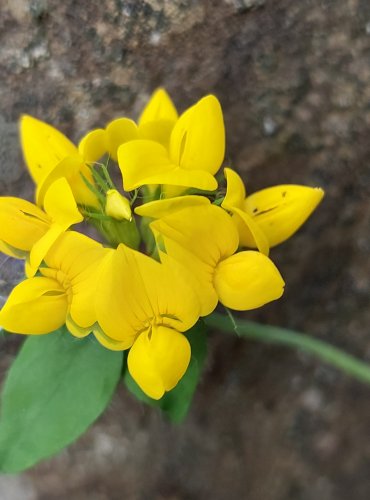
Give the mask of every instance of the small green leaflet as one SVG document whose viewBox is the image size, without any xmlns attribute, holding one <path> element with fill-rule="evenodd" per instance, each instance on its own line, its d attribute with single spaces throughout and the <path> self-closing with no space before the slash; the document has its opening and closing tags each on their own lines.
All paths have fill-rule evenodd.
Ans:
<svg viewBox="0 0 370 500">
<path fill-rule="evenodd" d="M 114 352 L 102 347 L 90 336 L 83 339 L 75 339 L 63 328 L 51 334 L 28 337 L 9 371 L 2 391 L 0 419 L 0 472 L 19 472 L 56 453 L 82 435 L 108 405 L 121 374 L 123 357 L 121 352 Z"/>
<path fill-rule="evenodd" d="M 124 374 L 124 381 L 129 391 L 139 400 L 150 405 L 161 409 L 168 417 L 172 421 L 179 424 L 186 416 L 190 407 L 192 399 L 199 381 L 206 356 L 207 348 L 207 331 L 203 321 L 201 319 L 195 326 L 185 333 L 191 345 L 191 350 L 192 354 L 190 363 L 186 373 L 174 389 L 166 394 L 158 401 L 149 398 L 140 388 L 133 379 L 127 369 Z"/>
</svg>

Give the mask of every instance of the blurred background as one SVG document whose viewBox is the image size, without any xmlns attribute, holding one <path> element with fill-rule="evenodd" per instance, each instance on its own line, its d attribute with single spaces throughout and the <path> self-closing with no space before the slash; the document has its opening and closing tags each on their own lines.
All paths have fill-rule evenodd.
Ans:
<svg viewBox="0 0 370 500">
<path fill-rule="evenodd" d="M 274 184 L 293 183 L 324 187 L 327 196 L 312 218 L 295 237 L 271 252 L 288 285 L 283 299 L 245 317 L 304 331 L 370 361 L 370 232 L 370 4 L 368 0 L 63 0 L 0 0 L 0 194 L 33 198 L 33 188 L 21 158 L 17 127 L 20 114 L 27 113 L 53 124 L 76 142 L 89 129 L 123 114 L 135 118 L 156 86 L 166 87 L 180 111 L 208 93 L 216 94 L 223 107 L 227 131 L 227 164 L 241 171 L 249 192 Z M 0 500 L 189 500 L 345 500 L 368 500 L 370 496 L 370 389 L 309 357 L 281 347 L 263 345 L 216 333 L 210 335 L 208 362 L 187 421 L 175 427 L 154 410 L 140 405 L 121 386 L 104 416 L 75 444 L 56 457 L 18 476 L 0 476 Z M 0 261 L 0 293 L 3 299 L 23 273 L 19 262 Z M 16 353 L 20 342 L 16 337 L 1 341 L 0 370 L 2 378 Z"/>
</svg>

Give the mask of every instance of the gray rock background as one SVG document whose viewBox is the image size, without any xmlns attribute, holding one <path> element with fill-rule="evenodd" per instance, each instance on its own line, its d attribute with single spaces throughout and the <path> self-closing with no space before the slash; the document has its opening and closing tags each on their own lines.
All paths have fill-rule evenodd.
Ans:
<svg viewBox="0 0 370 500">
<path fill-rule="evenodd" d="M 249 192 L 276 183 L 297 183 L 322 186 L 327 194 L 323 204 L 301 232 L 271 253 L 287 282 L 285 298 L 247 317 L 308 332 L 370 361 L 369 301 L 370 289 L 370 3 L 366 0 L 130 0 L 0 0 L 0 189 L 2 194 L 32 197 L 32 186 L 22 163 L 17 135 L 17 122 L 21 113 L 29 113 L 53 124 L 76 141 L 88 129 L 123 113 L 135 118 L 155 86 L 165 86 L 181 110 L 209 92 L 217 94 L 223 106 L 228 134 L 227 163 L 242 171 Z M 170 426 L 160 415 L 136 402 L 121 387 L 106 413 L 83 438 L 59 456 L 19 476 L 0 476 L 0 500 L 116 500 L 234 499 L 263 500 L 368 500 L 370 496 L 370 389 L 311 358 L 283 348 L 262 345 L 215 333 L 210 339 L 210 354 L 204 376 L 187 422 L 179 427 Z M 19 277 L 20 268 L 3 259 L 0 263 L 0 293 L 4 296 Z M 13 338 L 1 342 L 0 368 L 3 375 L 14 357 L 20 340 Z"/>
</svg>

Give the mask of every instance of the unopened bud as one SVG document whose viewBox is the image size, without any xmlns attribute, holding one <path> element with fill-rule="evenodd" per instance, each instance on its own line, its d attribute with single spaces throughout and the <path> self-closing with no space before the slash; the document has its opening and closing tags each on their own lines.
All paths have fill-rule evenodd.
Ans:
<svg viewBox="0 0 370 500">
<path fill-rule="evenodd" d="M 117 220 L 132 220 L 132 213 L 130 204 L 128 199 L 123 196 L 115 189 L 107 190 L 107 194 L 105 210 L 105 214 Z"/>
</svg>

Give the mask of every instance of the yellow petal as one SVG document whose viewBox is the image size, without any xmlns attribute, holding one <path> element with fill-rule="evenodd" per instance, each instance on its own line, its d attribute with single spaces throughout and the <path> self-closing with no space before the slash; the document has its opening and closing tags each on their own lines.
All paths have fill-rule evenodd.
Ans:
<svg viewBox="0 0 370 500">
<path fill-rule="evenodd" d="M 152 267 L 150 276 L 145 284 L 147 293 L 155 314 L 155 321 L 157 325 L 162 324 L 182 332 L 186 331 L 196 323 L 200 315 L 200 303 L 195 290 L 188 276 L 188 270 L 174 259 L 169 256 L 155 269 Z"/>
<path fill-rule="evenodd" d="M 175 330 L 162 326 L 153 328 L 151 331 L 146 331 L 140 334 L 129 352 L 127 363 L 130 374 L 145 393 L 150 397 L 157 400 L 161 398 L 165 392 L 174 388 L 185 373 L 189 364 L 191 355 L 191 349 L 188 341 L 185 336 Z"/>
<path fill-rule="evenodd" d="M 151 184 L 147 180 L 156 175 L 171 172 L 176 168 L 171 162 L 168 156 L 166 149 L 160 144 L 153 141 L 143 140 L 138 140 L 125 143 L 118 148 L 118 162 L 123 178 L 123 183 L 125 191 L 130 191 L 145 184 Z"/>
<path fill-rule="evenodd" d="M 208 198 L 202 196 L 190 195 L 182 196 L 154 201 L 147 203 L 135 208 L 135 213 L 139 215 L 154 218 L 160 218 L 188 207 L 192 207 L 211 204 Z"/>
<path fill-rule="evenodd" d="M 70 329 L 72 334 L 77 335 L 79 327 L 82 331 L 92 327 L 97 320 L 94 305 L 96 290 L 99 284 L 100 267 L 104 260 L 113 250 L 105 248 L 100 244 L 83 234 L 71 231 L 62 234 L 44 258 L 48 268 L 40 268 L 41 274 L 58 280 L 64 288 L 68 291 L 70 304 L 69 319 L 72 325 Z M 76 331 L 72 331 L 74 323 Z"/>
<path fill-rule="evenodd" d="M 0 197 L 0 239 L 7 247 L 10 252 L 12 247 L 14 251 L 29 252 L 35 243 L 48 231 L 51 222 L 49 217 L 35 205 L 25 200 L 11 197 Z"/>
<path fill-rule="evenodd" d="M 203 170 L 189 170 L 178 167 L 173 167 L 171 171 L 155 174 L 145 179 L 145 184 L 159 184 L 170 185 L 170 188 L 177 186 L 191 187 L 206 191 L 213 191 L 217 189 L 218 184 L 214 176 Z M 167 190 L 166 195 L 168 198 L 171 192 L 171 190 Z"/>
<path fill-rule="evenodd" d="M 161 188 L 161 195 L 162 199 L 165 198 L 171 198 L 184 196 L 184 194 L 187 190 L 187 186 L 166 185 L 162 185 Z"/>
<path fill-rule="evenodd" d="M 109 249 L 100 248 L 88 251 L 83 254 L 84 268 L 80 267 L 78 275 L 74 273 L 74 266 L 71 270 L 70 276 L 72 288 L 72 296 L 70 308 L 70 314 L 71 318 L 79 327 L 86 328 L 92 327 L 97 320 L 95 308 L 95 301 L 97 290 L 100 285 L 99 279 L 100 275 L 100 269 L 104 261 L 113 250 Z"/>
<path fill-rule="evenodd" d="M 66 326 L 69 332 L 74 336 L 78 338 L 83 338 L 87 336 L 91 333 L 92 329 L 93 328 L 83 328 L 76 324 L 71 317 L 70 314 L 67 314 L 66 321 Z"/>
<path fill-rule="evenodd" d="M 77 203 L 86 206 L 91 207 L 100 208 L 100 205 L 97 199 L 95 194 L 91 192 L 89 188 L 86 184 L 84 178 L 88 180 L 89 183 L 94 185 L 94 182 L 91 171 L 86 164 L 82 164 L 80 170 L 73 175 L 70 176 L 67 180 L 70 185 L 75 199 Z"/>
<path fill-rule="evenodd" d="M 57 223 L 65 230 L 72 225 L 83 221 L 83 217 L 79 211 L 70 186 L 65 178 L 60 178 L 51 184 L 48 190 L 46 191 L 44 199 L 44 206 L 45 212 L 49 215 L 53 222 Z"/>
<path fill-rule="evenodd" d="M 204 170 L 212 174 L 216 173 L 220 167 L 224 158 L 225 148 L 225 132 L 221 107 L 216 97 L 211 95 L 205 97 L 185 112 L 177 121 L 172 132 L 170 142 L 170 156 L 173 162 L 185 169 Z"/>
<path fill-rule="evenodd" d="M 31 267 L 30 262 L 29 255 L 26 255 L 25 260 L 25 274 L 26 278 L 31 278 L 33 277 L 35 273 L 33 268 Z"/>
<path fill-rule="evenodd" d="M 108 151 L 111 157 L 115 161 L 117 161 L 118 153 L 118 148 L 123 144 L 129 141 L 134 140 L 138 138 L 138 132 L 137 127 L 134 121 L 127 118 L 119 118 L 110 122 L 106 127 L 106 142 Z"/>
<path fill-rule="evenodd" d="M 221 206 L 227 210 L 231 210 L 231 208 L 236 208 L 243 209 L 246 193 L 244 184 L 240 176 L 233 170 L 229 168 L 225 168 L 224 173 L 227 183 L 227 189 L 226 194 Z"/>
<path fill-rule="evenodd" d="M 100 269 L 99 286 L 96 293 L 95 304 L 96 317 L 99 324 L 106 337 L 118 342 L 124 342 L 127 347 L 131 346 L 138 332 L 145 328 L 145 324 L 149 318 L 153 316 L 153 312 L 149 302 L 145 295 L 145 291 L 136 266 L 131 267 L 127 264 L 124 253 L 117 249 L 105 259 Z M 102 343 L 102 339 L 97 339 Z"/>
<path fill-rule="evenodd" d="M 129 142 L 119 147 L 118 154 L 118 161 L 123 177 L 124 190 L 129 191 L 147 184 L 168 184 L 180 186 L 184 186 L 213 191 L 217 188 L 217 180 L 208 172 L 200 170 L 185 170 L 172 163 L 165 148 L 157 142 L 145 140 L 138 140 Z"/>
<path fill-rule="evenodd" d="M 162 120 L 167 120 L 172 122 L 176 121 L 178 117 L 176 109 L 171 99 L 166 91 L 162 88 L 158 88 L 152 95 L 148 103 L 145 107 L 140 117 L 138 122 L 139 126 L 149 122 L 157 121 Z"/>
<path fill-rule="evenodd" d="M 253 251 L 245 251 L 236 254 L 220 262 L 216 269 L 214 277 L 214 285 L 219 297 L 220 302 L 227 307 L 237 310 L 248 310 L 257 308 L 282 296 L 284 289 L 284 282 L 279 272 L 271 260 L 261 253 Z"/>
<path fill-rule="evenodd" d="M 247 213 L 237 208 L 232 208 L 233 215 L 232 219 L 236 226 L 239 234 L 240 244 L 243 247 L 256 248 L 265 255 L 269 255 L 269 243 L 265 234 L 261 228 L 257 223 L 254 218 Z"/>
<path fill-rule="evenodd" d="M 147 256 L 125 246 L 121 245 L 102 263 L 96 298 L 96 312 L 98 321 L 105 334 L 113 340 L 133 342 L 137 335 L 153 322 L 166 324 L 181 331 L 186 330 L 195 324 L 199 316 L 199 303 L 194 292 L 187 282 L 186 276 L 170 266 L 161 264 Z"/>
<path fill-rule="evenodd" d="M 59 225 L 57 224 L 52 224 L 49 229 L 42 238 L 39 239 L 34 245 L 31 250 L 30 255 L 28 273 L 29 276 L 34 276 L 36 273 L 41 263 L 50 249 L 65 230 Z"/>
<path fill-rule="evenodd" d="M 68 306 L 68 301 L 63 289 L 56 280 L 43 277 L 36 277 L 24 281 L 15 287 L 9 296 L 7 301 L 0 312 L 0 325 L 6 330 L 13 333 L 28 334 L 44 334 L 49 333 L 62 326 L 65 322 Z"/>
<path fill-rule="evenodd" d="M 128 342 L 127 340 L 119 341 L 112 339 L 106 335 L 99 325 L 94 325 L 93 331 L 94 337 L 98 340 L 100 344 L 109 349 L 115 351 L 119 351 L 126 350 L 131 347 L 133 341 L 130 339 Z"/>
<path fill-rule="evenodd" d="M 81 140 L 78 146 L 79 153 L 84 160 L 88 163 L 93 163 L 98 161 L 107 151 L 106 131 L 103 129 L 94 129 L 84 136 Z"/>
<path fill-rule="evenodd" d="M 26 251 L 19 250 L 9 245 L 3 241 L 0 240 L 0 251 L 10 257 L 18 259 L 24 259 L 28 256 Z"/>
<path fill-rule="evenodd" d="M 80 233 L 73 231 L 69 231 L 61 235 L 57 242 L 49 251 L 45 257 L 45 261 L 48 267 L 54 269 L 62 271 L 71 281 L 79 277 L 90 263 L 94 261 L 96 251 L 97 255 L 104 250 L 101 244 L 90 238 Z"/>
<path fill-rule="evenodd" d="M 138 129 L 138 132 L 140 139 L 152 140 L 160 143 L 167 148 L 169 144 L 171 133 L 175 123 L 175 121 L 163 120 L 156 121 L 146 122 L 140 125 Z"/>
<path fill-rule="evenodd" d="M 190 251 L 206 264 L 215 267 L 219 261 L 231 255 L 237 250 L 239 242 L 237 231 L 229 215 L 221 208 L 214 205 L 201 206 L 186 208 L 151 223 L 152 230 L 176 242 L 186 249 Z"/>
<path fill-rule="evenodd" d="M 47 253 L 63 232 L 67 230 L 71 225 L 82 221 L 83 217 L 78 210 L 70 186 L 64 178 L 61 178 L 52 183 L 45 195 L 44 202 L 45 209 L 47 213 L 53 221 L 48 231 L 35 244 L 32 248 L 30 255 L 30 264 L 29 271 L 34 275 Z"/>
<path fill-rule="evenodd" d="M 12 197 L 0 197 L 0 213 L 9 209 L 16 210 L 22 213 L 31 219 L 34 218 L 44 222 L 49 223 L 50 219 L 44 211 L 34 204 L 26 200 L 20 198 Z"/>
<path fill-rule="evenodd" d="M 218 301 L 218 296 L 215 290 L 213 283 L 214 267 L 201 260 L 191 252 L 172 240 L 167 238 L 163 238 L 163 243 L 166 253 L 159 251 L 161 261 L 164 265 L 169 260 L 175 259 L 182 268 L 182 271 L 188 283 L 197 296 L 200 307 L 199 316 L 203 317 L 209 315 L 216 308 Z"/>
<path fill-rule="evenodd" d="M 55 128 L 37 119 L 27 115 L 23 115 L 20 124 L 20 131 L 22 148 L 25 161 L 32 177 L 37 185 L 44 177 L 50 173 L 57 164 L 67 156 L 76 156 L 78 153 L 77 149 L 71 141 Z"/>
<path fill-rule="evenodd" d="M 247 197 L 245 201 L 245 211 L 252 215 L 254 219 L 265 234 L 269 242 L 270 247 L 275 246 L 292 236 L 308 218 L 323 198 L 324 193 L 322 189 L 296 185 L 279 185 L 259 191 Z"/>
<path fill-rule="evenodd" d="M 56 165 L 42 181 L 38 184 L 36 194 L 36 202 L 38 206 L 43 206 L 46 193 L 52 184 L 57 180 L 61 178 L 67 179 L 68 181 L 76 176 L 79 176 L 82 165 L 80 157 L 66 157 Z M 87 185 L 84 189 L 88 190 Z"/>
</svg>

